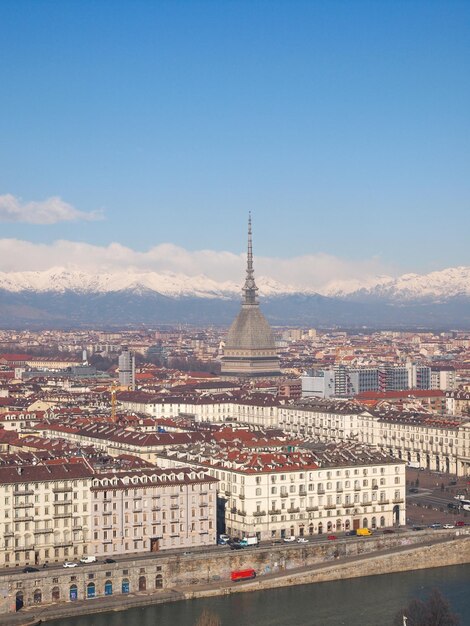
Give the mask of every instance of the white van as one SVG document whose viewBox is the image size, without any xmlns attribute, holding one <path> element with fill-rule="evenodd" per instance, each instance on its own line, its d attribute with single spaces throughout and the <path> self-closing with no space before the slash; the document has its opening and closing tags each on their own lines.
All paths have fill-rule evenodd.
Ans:
<svg viewBox="0 0 470 626">
<path fill-rule="evenodd" d="M 92 556 L 85 556 L 80 559 L 80 562 L 83 563 L 87 564 L 97 562 L 97 560 L 96 556 L 90 555 Z"/>
</svg>

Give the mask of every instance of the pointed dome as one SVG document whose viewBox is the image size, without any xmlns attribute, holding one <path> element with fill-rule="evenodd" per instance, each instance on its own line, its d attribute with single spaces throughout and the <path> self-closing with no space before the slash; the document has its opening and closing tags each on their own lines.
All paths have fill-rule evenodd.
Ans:
<svg viewBox="0 0 470 626">
<path fill-rule="evenodd" d="M 229 329 L 222 359 L 222 375 L 233 377 L 255 377 L 276 376 L 280 375 L 279 358 L 277 354 L 274 337 L 270 326 L 260 309 L 257 294 L 258 290 L 254 277 L 252 245 L 251 216 L 250 214 L 248 225 L 248 244 L 247 263 L 245 283 L 242 290 L 243 298 L 241 310 Z"/>
<path fill-rule="evenodd" d="M 258 306 L 249 306 L 244 305 L 229 329 L 226 341 L 225 349 L 238 350 L 275 350 L 275 343 L 272 329 Z"/>
</svg>

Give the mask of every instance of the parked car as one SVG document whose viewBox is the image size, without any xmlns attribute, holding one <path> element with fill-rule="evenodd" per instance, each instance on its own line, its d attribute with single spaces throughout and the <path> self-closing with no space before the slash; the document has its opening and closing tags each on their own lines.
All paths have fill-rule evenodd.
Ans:
<svg viewBox="0 0 470 626">
<path fill-rule="evenodd" d="M 73 568 L 78 566 L 78 564 L 77 562 L 73 562 L 65 561 L 63 565 L 64 568 Z"/>
<path fill-rule="evenodd" d="M 443 527 L 445 529 L 453 529 L 454 527 L 454 525 L 452 524 L 444 524 Z"/>
<path fill-rule="evenodd" d="M 383 532 L 383 534 L 394 534 L 395 532 L 395 530 L 393 529 L 384 529 Z"/>
<path fill-rule="evenodd" d="M 309 539 L 304 537 L 299 537 L 297 540 L 298 543 L 302 543 L 304 544 L 309 542 Z"/>
<path fill-rule="evenodd" d="M 37 572 L 40 570 L 38 569 L 30 566 L 23 568 L 23 573 L 32 573 Z"/>
<path fill-rule="evenodd" d="M 287 543 L 293 542 L 297 541 L 296 540 L 295 536 L 288 536 L 283 538 L 283 541 Z"/>
<path fill-rule="evenodd" d="M 114 559 L 110 558 L 106 558 L 105 560 L 104 558 L 104 563 L 109 564 L 116 563 L 116 561 Z"/>
<path fill-rule="evenodd" d="M 424 530 L 424 527 L 422 526 L 415 526 L 411 529 L 414 531 L 420 531 Z"/>
<path fill-rule="evenodd" d="M 328 535 L 327 538 L 329 540 L 336 540 L 339 538 L 335 535 Z"/>
<path fill-rule="evenodd" d="M 86 555 L 88 556 L 83 556 L 80 560 L 81 563 L 88 564 L 97 562 L 97 560 L 96 556 L 92 555 Z"/>
<path fill-rule="evenodd" d="M 465 526 L 465 522 L 463 521 L 458 521 L 456 522 L 455 523 L 455 527 L 461 527 Z"/>
<path fill-rule="evenodd" d="M 240 544 L 242 543 L 237 542 L 235 542 L 230 543 L 230 549 L 233 550 L 239 550 L 243 549 L 243 545 Z"/>
<path fill-rule="evenodd" d="M 434 523 L 430 525 L 430 528 L 435 529 L 440 529 L 442 528 L 442 524 L 440 523 Z"/>
<path fill-rule="evenodd" d="M 350 530 L 345 533 L 346 536 L 356 536 L 357 533 L 356 530 Z"/>
<path fill-rule="evenodd" d="M 221 534 L 218 541 L 219 545 L 226 545 L 228 542 L 229 544 L 230 539 L 229 535 L 225 534 Z"/>
</svg>

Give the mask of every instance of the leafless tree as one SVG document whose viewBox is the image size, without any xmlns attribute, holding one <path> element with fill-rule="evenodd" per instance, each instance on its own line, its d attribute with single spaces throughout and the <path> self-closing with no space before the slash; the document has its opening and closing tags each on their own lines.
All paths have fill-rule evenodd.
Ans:
<svg viewBox="0 0 470 626">
<path fill-rule="evenodd" d="M 398 612 L 393 622 L 393 626 L 402 626 L 405 622 L 404 617 L 406 617 L 406 622 L 407 626 L 457 626 L 461 623 L 459 618 L 456 614 L 452 612 L 450 605 L 438 590 L 434 589 L 426 600 L 422 601 L 418 599 L 411 600 L 409 604 Z"/>
</svg>

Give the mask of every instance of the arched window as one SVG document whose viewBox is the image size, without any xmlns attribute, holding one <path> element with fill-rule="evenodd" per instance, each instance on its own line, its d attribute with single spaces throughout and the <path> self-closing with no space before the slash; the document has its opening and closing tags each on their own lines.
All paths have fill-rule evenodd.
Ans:
<svg viewBox="0 0 470 626">
<path fill-rule="evenodd" d="M 33 597 L 34 604 L 40 604 L 42 601 L 42 594 L 40 589 L 36 589 L 34 592 Z"/>
<path fill-rule="evenodd" d="M 95 584 L 92 582 L 91 582 L 87 584 L 87 598 L 94 598 L 95 596 L 95 590 L 96 592 Z"/>
<path fill-rule="evenodd" d="M 336 530 L 339 531 L 341 530 L 342 524 L 341 519 L 337 519 L 336 524 Z"/>
<path fill-rule="evenodd" d="M 350 521 L 348 518 L 345 522 L 345 530 L 349 530 L 350 528 Z"/>
<path fill-rule="evenodd" d="M 78 590 L 77 585 L 74 584 L 70 586 L 69 595 L 70 600 L 73 601 L 77 600 L 78 598 Z"/>
<path fill-rule="evenodd" d="M 22 609 L 24 604 L 24 599 L 23 592 L 19 591 L 16 594 L 16 611 L 18 611 Z"/>
<path fill-rule="evenodd" d="M 327 530 L 329 533 L 332 529 L 332 523 L 330 520 L 327 524 Z"/>
<path fill-rule="evenodd" d="M 155 587 L 156 589 L 160 589 L 163 588 L 163 579 L 161 574 L 158 574 L 155 579 Z"/>
<path fill-rule="evenodd" d="M 376 517 L 372 517 L 371 524 L 371 528 L 374 529 L 376 528 Z"/>
<path fill-rule="evenodd" d="M 385 517 L 383 516 L 381 516 L 380 521 L 380 526 L 383 527 L 385 526 Z"/>
<path fill-rule="evenodd" d="M 321 521 L 318 525 L 318 534 L 322 534 L 323 532 L 323 525 Z"/>
<path fill-rule="evenodd" d="M 129 593 L 130 589 L 130 586 L 129 579 L 125 578 L 122 581 L 122 593 L 125 594 Z"/>
<path fill-rule="evenodd" d="M 363 520 L 363 528 L 368 528 L 368 520 L 369 519 L 365 518 Z"/>
<path fill-rule="evenodd" d="M 56 586 L 52 588 L 52 600 L 53 602 L 61 600 L 60 599 L 60 590 L 58 586 Z"/>
<path fill-rule="evenodd" d="M 146 591 L 146 578 L 145 576 L 141 576 L 140 578 L 139 576 L 138 585 L 139 591 Z"/>
<path fill-rule="evenodd" d="M 105 582 L 104 591 L 105 595 L 112 595 L 112 581 L 108 580 Z"/>
</svg>

